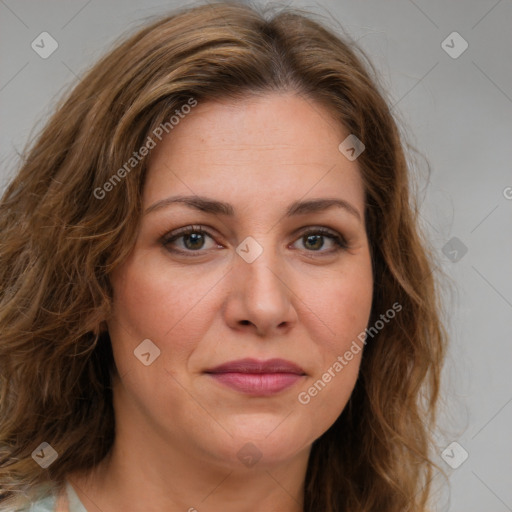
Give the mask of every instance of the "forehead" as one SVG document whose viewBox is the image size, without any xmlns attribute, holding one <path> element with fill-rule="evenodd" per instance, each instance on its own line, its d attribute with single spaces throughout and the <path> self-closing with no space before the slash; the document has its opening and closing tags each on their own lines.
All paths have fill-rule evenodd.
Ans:
<svg viewBox="0 0 512 512">
<path fill-rule="evenodd" d="M 172 194 L 194 194 L 224 198 L 228 197 L 244 206 L 249 202 L 273 200 L 274 205 L 279 197 L 288 203 L 301 197 L 325 195 L 350 199 L 359 209 L 363 210 L 364 192 L 357 161 L 350 161 L 339 151 L 338 146 L 349 133 L 332 118 L 325 106 L 295 94 L 272 94 L 250 97 L 243 100 L 199 103 L 188 115 L 184 115 L 168 134 L 154 148 L 150 156 L 144 199 L 145 206 Z"/>
</svg>

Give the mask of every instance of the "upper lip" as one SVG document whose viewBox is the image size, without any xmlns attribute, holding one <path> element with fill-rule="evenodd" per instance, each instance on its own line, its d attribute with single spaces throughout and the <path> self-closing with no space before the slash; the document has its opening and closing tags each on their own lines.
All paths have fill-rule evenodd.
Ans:
<svg viewBox="0 0 512 512">
<path fill-rule="evenodd" d="M 211 369 L 206 370 L 206 373 L 247 373 L 258 374 L 281 373 L 288 373 L 292 374 L 305 375 L 304 370 L 296 364 L 286 360 L 277 358 L 265 360 L 260 360 L 247 358 L 224 363 Z"/>
</svg>

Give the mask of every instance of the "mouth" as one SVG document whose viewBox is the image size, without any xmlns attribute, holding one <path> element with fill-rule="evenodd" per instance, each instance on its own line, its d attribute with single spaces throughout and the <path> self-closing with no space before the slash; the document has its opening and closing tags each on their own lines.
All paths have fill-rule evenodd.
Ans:
<svg viewBox="0 0 512 512">
<path fill-rule="evenodd" d="M 306 374 L 303 369 L 294 363 L 281 359 L 273 359 L 262 361 L 251 359 L 243 359 L 225 363 L 204 372 L 209 375 L 216 381 L 241 393 L 258 396 L 267 396 L 275 394 L 288 388 L 303 378 Z"/>
</svg>

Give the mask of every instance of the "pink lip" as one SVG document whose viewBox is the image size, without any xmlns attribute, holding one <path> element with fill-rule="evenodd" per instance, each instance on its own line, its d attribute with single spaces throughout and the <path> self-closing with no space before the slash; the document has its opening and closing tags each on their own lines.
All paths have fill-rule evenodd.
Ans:
<svg viewBox="0 0 512 512">
<path fill-rule="evenodd" d="M 226 363 L 206 371 L 206 373 L 210 375 L 219 382 L 243 393 L 262 396 L 268 396 L 279 392 L 291 386 L 305 375 L 304 370 L 295 364 L 291 362 L 281 359 L 272 359 L 264 361 L 260 361 L 253 359 L 243 359 Z"/>
</svg>

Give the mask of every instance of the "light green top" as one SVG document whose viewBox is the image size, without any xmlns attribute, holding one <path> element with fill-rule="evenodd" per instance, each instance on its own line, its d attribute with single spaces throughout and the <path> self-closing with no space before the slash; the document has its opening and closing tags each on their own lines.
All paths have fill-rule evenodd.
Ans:
<svg viewBox="0 0 512 512">
<path fill-rule="evenodd" d="M 50 495 L 31 504 L 30 508 L 26 509 L 25 508 L 26 512 L 55 512 L 56 508 L 56 495 Z M 87 511 L 79 499 L 76 493 L 71 485 L 67 482 L 66 487 L 67 496 L 69 504 L 69 512 L 87 512 Z"/>
</svg>

